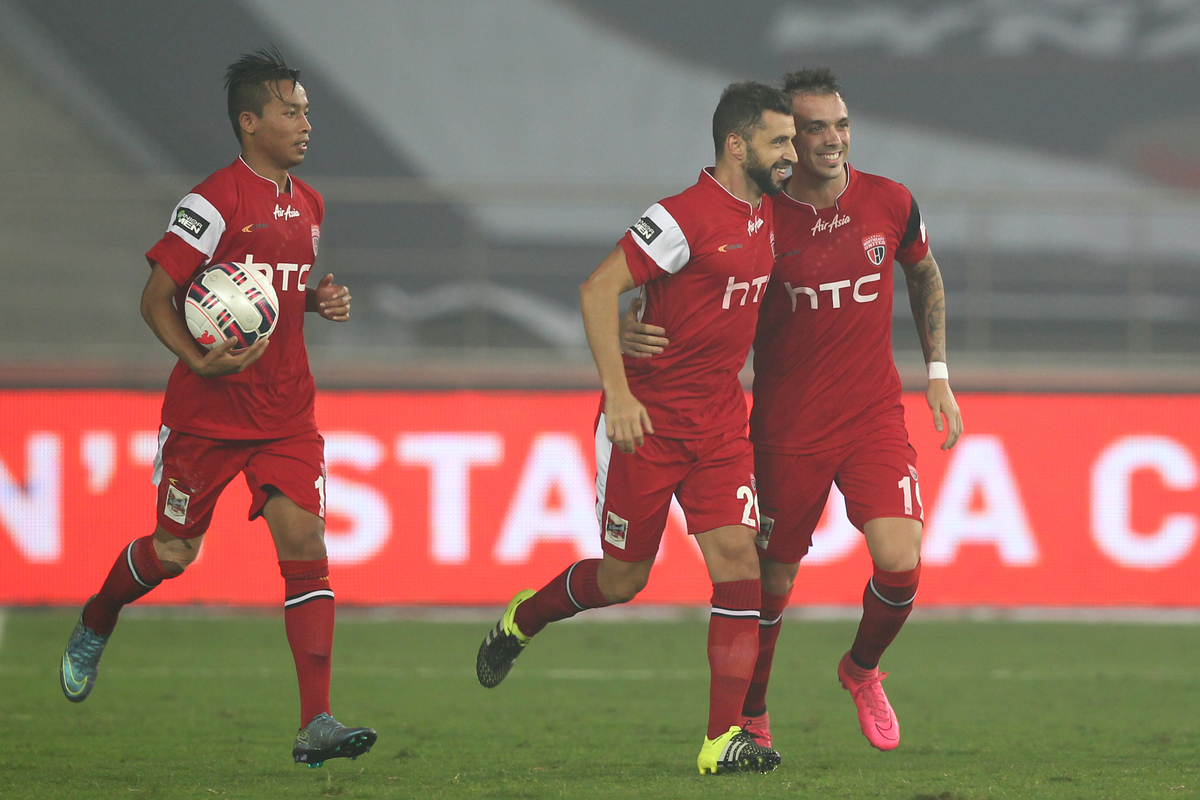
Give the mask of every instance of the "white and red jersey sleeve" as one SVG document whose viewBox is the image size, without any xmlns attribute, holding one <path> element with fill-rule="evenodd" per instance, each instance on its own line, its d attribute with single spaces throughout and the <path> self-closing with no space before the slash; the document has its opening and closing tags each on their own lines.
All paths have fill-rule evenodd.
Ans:
<svg viewBox="0 0 1200 800">
<path fill-rule="evenodd" d="M 887 424 L 904 424 L 900 382 L 892 355 L 893 260 L 909 266 L 923 259 L 930 249 L 917 204 L 904 186 L 887 179 L 848 168 L 849 182 L 833 208 L 819 210 L 781 194 L 774 205 L 778 255 L 771 283 L 764 300 L 755 345 L 751 436 L 756 448 L 771 452 L 803 454 L 837 447 Z"/>
<path fill-rule="evenodd" d="M 651 206 L 620 241 L 635 283 L 642 287 L 642 322 L 665 327 L 671 343 L 664 353 L 647 359 L 624 358 L 631 391 L 646 407 L 657 434 L 674 438 L 703 438 L 746 426 L 745 396 L 738 377 L 752 344 L 759 308 L 771 271 L 774 256 L 769 197 L 754 206 L 733 196 L 706 170 L 695 186 Z"/>
<path fill-rule="evenodd" d="M 275 182 L 257 175 L 240 159 L 200 183 L 176 206 L 163 236 L 145 256 L 150 264 L 159 264 L 177 284 L 176 307 L 182 309 L 187 287 L 202 269 L 214 263 L 239 262 L 258 269 L 273 285 L 280 302 L 279 322 L 262 357 L 243 373 L 215 378 L 200 378 L 179 361 L 169 379 L 163 406 L 163 424 L 176 430 L 217 439 L 277 438 L 315 429 L 315 390 L 303 337 L 307 282 L 315 261 L 324 209 L 321 196 L 301 181 L 290 177 L 288 191 L 280 191 Z"/>
</svg>

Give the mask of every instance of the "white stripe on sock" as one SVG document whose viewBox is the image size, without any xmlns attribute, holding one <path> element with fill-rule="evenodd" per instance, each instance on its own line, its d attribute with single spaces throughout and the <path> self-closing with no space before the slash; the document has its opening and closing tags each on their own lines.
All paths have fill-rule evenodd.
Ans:
<svg viewBox="0 0 1200 800">
<path fill-rule="evenodd" d="M 290 598 L 285 599 L 284 606 L 286 608 L 301 604 L 320 597 L 327 597 L 334 600 L 334 592 L 330 589 L 320 589 Z"/>
<path fill-rule="evenodd" d="M 915 594 L 906 601 L 898 602 L 892 601 L 882 596 L 876 588 L 872 577 L 869 581 L 869 586 L 872 593 L 882 602 L 892 607 L 899 608 L 912 604 L 915 599 Z"/>
</svg>

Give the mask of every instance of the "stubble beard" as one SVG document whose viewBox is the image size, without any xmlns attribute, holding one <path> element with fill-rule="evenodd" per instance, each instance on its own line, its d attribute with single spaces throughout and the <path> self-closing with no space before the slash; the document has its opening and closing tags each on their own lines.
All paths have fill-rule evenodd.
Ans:
<svg viewBox="0 0 1200 800">
<path fill-rule="evenodd" d="M 783 185 L 774 181 L 772 174 L 774 168 L 763 165 L 752 149 L 749 153 L 754 163 L 745 168 L 746 175 L 751 179 L 764 195 L 777 195 L 783 191 Z"/>
</svg>

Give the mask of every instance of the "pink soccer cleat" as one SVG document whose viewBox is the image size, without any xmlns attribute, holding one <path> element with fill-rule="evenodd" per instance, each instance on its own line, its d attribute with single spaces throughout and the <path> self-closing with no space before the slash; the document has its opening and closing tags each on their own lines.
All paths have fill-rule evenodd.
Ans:
<svg viewBox="0 0 1200 800">
<path fill-rule="evenodd" d="M 758 744 L 767 748 L 772 748 L 772 738 L 770 730 L 770 722 L 768 712 L 764 711 L 761 715 L 745 717 L 742 727 L 745 731 L 752 735 Z"/>
<path fill-rule="evenodd" d="M 837 673 L 841 685 L 850 692 L 855 703 L 862 732 L 871 745 L 882 751 L 893 750 L 899 745 L 900 731 L 898 720 L 880 683 L 887 675 L 876 668 L 866 672 L 852 662 L 848 651 L 838 664 Z M 862 680 L 856 680 L 851 673 L 861 676 Z"/>
</svg>

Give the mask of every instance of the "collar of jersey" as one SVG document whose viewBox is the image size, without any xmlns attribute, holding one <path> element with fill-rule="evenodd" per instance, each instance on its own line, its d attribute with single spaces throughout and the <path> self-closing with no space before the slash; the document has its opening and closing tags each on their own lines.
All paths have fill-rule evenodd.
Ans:
<svg viewBox="0 0 1200 800">
<path fill-rule="evenodd" d="M 852 183 L 853 183 L 856 172 L 847 161 L 845 167 L 847 175 L 847 181 L 846 185 L 836 198 L 834 205 L 835 213 L 840 211 L 840 201 L 844 195 L 848 192 Z M 812 204 L 797 200 L 789 195 L 784 191 L 777 196 L 783 201 L 798 206 L 802 206 L 811 210 L 815 215 L 819 213 L 817 209 Z"/>
<path fill-rule="evenodd" d="M 283 194 L 291 195 L 293 188 L 292 177 L 288 174 L 288 185 L 286 191 L 282 191 L 274 181 L 259 174 L 245 162 L 239 154 L 238 161 L 252 175 L 270 184 L 274 189 L 277 197 Z"/>
<path fill-rule="evenodd" d="M 739 198 L 734 195 L 725 187 L 717 181 L 712 172 L 716 167 L 705 167 L 702 171 L 699 182 L 703 184 L 706 183 L 716 188 L 741 208 L 748 209 L 752 216 L 761 210 L 761 198 L 758 206 L 752 205 L 746 201 Z"/>
</svg>

